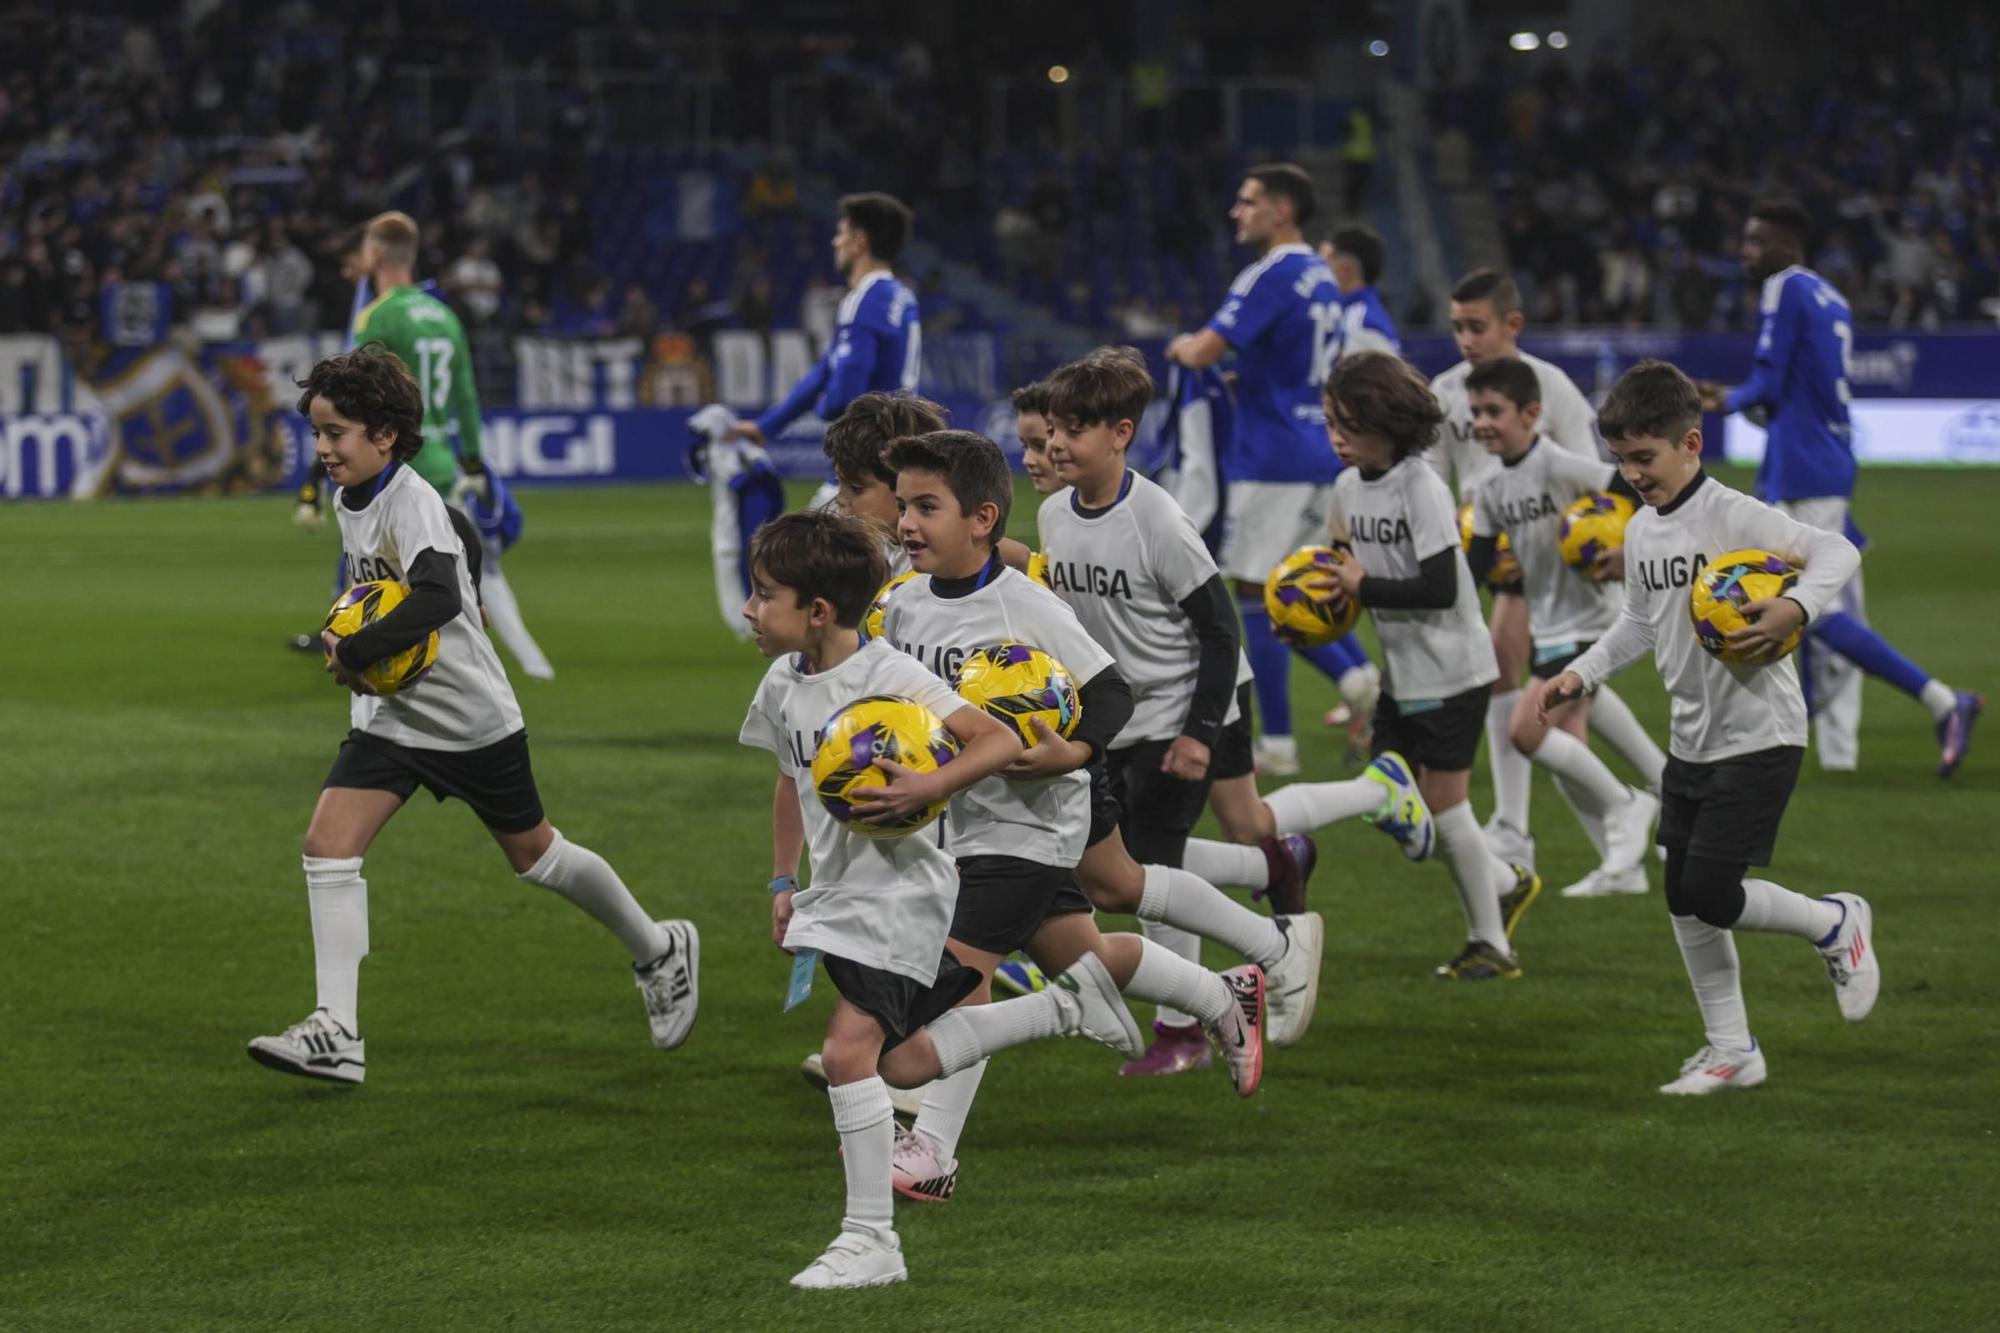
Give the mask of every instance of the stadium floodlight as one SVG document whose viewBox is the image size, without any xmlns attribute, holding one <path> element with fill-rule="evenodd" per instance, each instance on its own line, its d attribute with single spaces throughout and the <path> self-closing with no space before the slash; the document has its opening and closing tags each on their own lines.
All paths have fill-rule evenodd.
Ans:
<svg viewBox="0 0 2000 1333">
<path fill-rule="evenodd" d="M 1552 30 L 1547 37 L 1547 44 L 1551 49 L 1560 50 L 1566 49 L 1570 43 L 1566 33 L 1560 30 Z"/>
<path fill-rule="evenodd" d="M 1051 66 L 1047 72 L 1047 77 L 1050 83 L 1057 85 L 1065 84 L 1070 79 L 1070 71 L 1065 65 L 1057 64 Z"/>
<path fill-rule="evenodd" d="M 1389 54 L 1390 48 L 1387 41 L 1379 38 L 1367 42 L 1366 51 L 1369 56 L 1378 58 L 1385 57 Z"/>
<path fill-rule="evenodd" d="M 1526 31 L 1513 33 L 1509 39 L 1510 48 L 1518 52 L 1530 52 L 1538 49 L 1541 44 L 1541 40 L 1537 34 Z"/>
</svg>

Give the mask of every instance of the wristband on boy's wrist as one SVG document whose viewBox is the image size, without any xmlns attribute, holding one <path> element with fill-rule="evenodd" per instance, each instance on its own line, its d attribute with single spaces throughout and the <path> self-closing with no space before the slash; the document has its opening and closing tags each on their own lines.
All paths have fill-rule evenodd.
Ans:
<svg viewBox="0 0 2000 1333">
<path fill-rule="evenodd" d="M 771 880 L 769 886 L 769 892 L 774 896 L 780 893 L 790 891 L 796 891 L 799 886 L 796 875 L 780 875 Z"/>
</svg>

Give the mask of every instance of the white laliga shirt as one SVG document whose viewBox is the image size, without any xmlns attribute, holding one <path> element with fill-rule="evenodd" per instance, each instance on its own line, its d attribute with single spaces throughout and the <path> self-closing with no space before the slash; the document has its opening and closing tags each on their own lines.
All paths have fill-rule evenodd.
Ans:
<svg viewBox="0 0 2000 1333">
<path fill-rule="evenodd" d="M 389 579 L 406 585 L 408 565 L 424 550 L 433 550 L 455 562 L 461 611 L 439 629 L 438 659 L 423 679 L 400 693 L 386 697 L 357 694 L 351 699 L 351 724 L 355 729 L 410 748 L 464 752 L 490 745 L 524 728 L 523 718 L 501 662 L 485 632 L 465 550 L 435 489 L 408 466 L 399 464 L 366 485 L 375 492 L 358 512 L 344 503 L 346 487 L 336 492 L 333 508 L 341 531 L 343 571 L 348 584 Z"/>
<path fill-rule="evenodd" d="M 923 704 L 942 720 L 969 705 L 916 661 L 876 638 L 836 666 L 820 672 L 806 671 L 803 656 L 790 655 L 774 660 L 754 696 L 739 734 L 739 742 L 776 755 L 780 773 L 794 781 L 807 839 L 811 885 L 794 895 L 794 914 L 783 941 L 788 949 L 815 948 L 828 955 L 933 984 L 955 907 L 958 879 L 953 859 L 938 846 L 935 824 L 896 839 L 876 840 L 852 832 L 829 813 L 814 793 L 811 766 L 825 723 L 842 707 L 865 697 L 894 694 Z"/>
<path fill-rule="evenodd" d="M 1536 649 L 1593 640 L 1608 630 L 1620 610 L 1619 584 L 1595 581 L 1563 561 L 1559 544 L 1563 511 L 1578 498 L 1606 490 L 1617 471 L 1612 465 L 1561 450 L 1538 437 L 1513 464 L 1503 463 L 1478 486 L 1474 495 L 1474 535 L 1491 537 L 1505 533 L 1521 571 Z"/>
<path fill-rule="evenodd" d="M 1018 643 L 1041 649 L 1066 668 L 1079 688 L 1113 664 L 1111 656 L 1088 635 L 1069 606 L 1047 588 L 1012 569 L 1002 567 L 985 584 L 960 597 L 941 596 L 924 574 L 904 585 L 885 613 L 883 639 L 949 683 L 973 651 L 1002 643 Z M 946 845 L 955 857 L 996 854 L 1056 867 L 1075 867 L 1084 851 L 1090 824 L 1090 778 L 1082 769 L 1049 778 L 1018 782 L 994 775 L 960 792 L 949 807 Z"/>
<path fill-rule="evenodd" d="M 1472 434 L 1472 419 L 1466 382 L 1473 364 L 1463 361 L 1434 377 L 1430 386 L 1445 413 L 1438 444 L 1425 453 L 1426 462 L 1449 483 L 1456 478 L 1456 493 L 1462 503 L 1472 499 L 1479 484 L 1499 469 L 1499 461 Z M 1537 426 L 1542 436 L 1568 452 L 1595 460 L 1602 457 L 1595 429 L 1595 411 L 1583 393 L 1560 367 L 1521 351 L 1516 355 L 1537 374 L 1543 409 Z"/>
</svg>

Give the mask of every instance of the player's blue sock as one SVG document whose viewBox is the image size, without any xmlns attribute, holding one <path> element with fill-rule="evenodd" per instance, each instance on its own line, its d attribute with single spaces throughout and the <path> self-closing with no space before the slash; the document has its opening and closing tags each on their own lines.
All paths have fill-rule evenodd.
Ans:
<svg viewBox="0 0 2000 1333">
<path fill-rule="evenodd" d="M 1289 736 L 1292 732 L 1289 692 L 1290 648 L 1274 634 L 1260 594 L 1257 598 L 1239 598 L 1239 609 L 1244 627 L 1244 646 L 1254 674 L 1254 683 L 1262 734 L 1269 736 Z"/>
<path fill-rule="evenodd" d="M 1918 666 L 1898 652 L 1873 630 L 1845 612 L 1835 612 L 1823 616 L 1814 624 L 1813 631 L 1824 645 L 1846 657 L 1866 672 L 1881 679 L 1913 697 L 1921 698 L 1931 677 Z"/>
<path fill-rule="evenodd" d="M 1300 654 L 1337 685 L 1345 673 L 1358 667 L 1367 665 L 1368 659 L 1365 648 L 1352 632 L 1333 643 L 1299 650 Z"/>
</svg>

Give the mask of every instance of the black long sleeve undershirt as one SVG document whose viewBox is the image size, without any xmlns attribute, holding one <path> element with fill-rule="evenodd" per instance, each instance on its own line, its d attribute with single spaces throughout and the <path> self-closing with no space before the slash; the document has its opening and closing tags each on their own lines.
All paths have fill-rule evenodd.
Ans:
<svg viewBox="0 0 2000 1333">
<path fill-rule="evenodd" d="M 443 626 L 461 612 L 455 558 L 434 549 L 419 551 L 405 571 L 411 589 L 408 597 L 385 616 L 338 642 L 336 653 L 340 665 L 352 672 L 406 650 Z"/>
<path fill-rule="evenodd" d="M 1417 610 L 1439 610 L 1451 607 L 1456 599 L 1456 552 L 1448 547 L 1420 561 L 1420 574 L 1414 578 L 1394 579 L 1367 575 L 1361 582 L 1358 595 L 1361 605 L 1372 609 Z"/>
<path fill-rule="evenodd" d="M 1475 535 L 1466 553 L 1469 569 L 1476 586 L 1484 583 L 1497 560 L 1497 535 L 1483 536 Z"/>
<path fill-rule="evenodd" d="M 1227 584 L 1219 572 L 1178 604 L 1188 617 L 1200 644 L 1199 660 L 1192 700 L 1180 733 L 1212 747 L 1232 701 L 1241 649 L 1236 611 Z"/>
<path fill-rule="evenodd" d="M 1114 664 L 1105 668 L 1079 688 L 1080 719 L 1071 740 L 1091 746 L 1091 760 L 1102 755 L 1110 743 L 1129 720 L 1135 708 L 1135 697 L 1129 682 L 1122 677 Z"/>
</svg>

